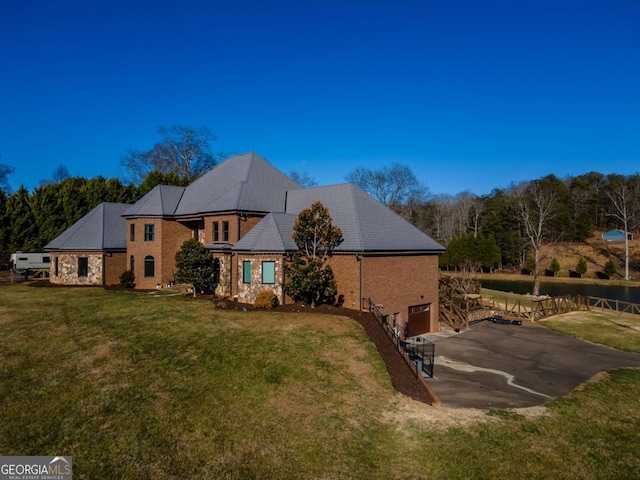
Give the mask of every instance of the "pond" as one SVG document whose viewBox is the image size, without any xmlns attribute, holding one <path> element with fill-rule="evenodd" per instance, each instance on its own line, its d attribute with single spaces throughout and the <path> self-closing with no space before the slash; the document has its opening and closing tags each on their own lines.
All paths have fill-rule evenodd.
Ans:
<svg viewBox="0 0 640 480">
<path fill-rule="evenodd" d="M 597 297 L 611 299 L 640 304 L 640 287 L 613 286 L 601 285 L 587 285 L 568 283 L 567 284 L 555 283 L 541 283 L 540 289 L 540 293 L 544 295 L 554 296 L 575 296 L 580 295 Z M 532 293 L 533 283 L 525 281 L 492 280 L 480 279 L 482 287 L 494 290 L 523 294 Z"/>
</svg>

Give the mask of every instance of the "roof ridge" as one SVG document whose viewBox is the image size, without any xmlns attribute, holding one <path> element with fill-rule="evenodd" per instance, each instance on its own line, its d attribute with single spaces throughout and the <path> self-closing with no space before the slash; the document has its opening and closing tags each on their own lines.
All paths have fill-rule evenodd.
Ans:
<svg viewBox="0 0 640 480">
<path fill-rule="evenodd" d="M 256 226 L 256 228 L 259 224 L 261 227 L 259 232 L 255 232 L 257 233 L 254 237 L 252 244 L 251 242 L 250 250 L 253 250 L 261 238 L 265 231 L 266 227 L 266 222 L 264 222 L 260 221 Z M 272 215 L 268 215 L 264 218 L 269 220 L 266 221 L 273 221 L 273 217 L 270 216 Z"/>
<path fill-rule="evenodd" d="M 247 180 L 241 180 L 240 183 L 240 191 L 236 199 L 235 208 L 236 210 L 240 210 L 240 206 L 241 200 L 242 199 L 245 187 L 248 182 Z"/>
<path fill-rule="evenodd" d="M 172 215 L 176 215 L 176 213 L 179 207 L 183 197 L 186 191 L 186 187 L 182 186 L 181 187 L 181 193 L 179 198 L 175 204 L 175 206 L 173 210 Z"/>
<path fill-rule="evenodd" d="M 283 239 L 282 232 L 280 226 L 276 220 L 274 215 L 272 214 L 271 213 L 272 219 L 272 220 L 276 228 L 276 231 L 281 242 L 284 250 L 286 251 L 286 247 L 287 243 L 284 238 Z M 282 213 L 282 215 L 289 215 L 291 214 Z"/>
<path fill-rule="evenodd" d="M 164 211 L 163 192 L 163 185 L 160 185 L 159 191 L 160 203 L 160 212 L 161 216 L 164 216 Z"/>
</svg>

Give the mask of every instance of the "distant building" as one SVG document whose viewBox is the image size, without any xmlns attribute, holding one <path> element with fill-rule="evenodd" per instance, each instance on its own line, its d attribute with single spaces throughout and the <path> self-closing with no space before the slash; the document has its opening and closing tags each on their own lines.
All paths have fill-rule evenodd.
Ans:
<svg viewBox="0 0 640 480">
<path fill-rule="evenodd" d="M 145 289 L 161 288 L 174 280 L 176 268 L 175 255 L 185 240 L 196 238 L 212 253 L 217 295 L 224 297 L 236 297 L 240 302 L 253 303 L 259 291 L 272 290 L 279 298 L 281 304 L 293 303 L 284 293 L 284 261 L 298 248 L 292 239 L 293 227 L 298 214 L 318 200 L 328 209 L 334 224 L 343 231 L 343 241 L 333 252 L 330 262 L 337 282 L 339 303 L 347 308 L 359 310 L 365 307 L 363 299 L 369 299 L 379 307 L 390 323 L 401 331 L 406 327 L 413 335 L 438 330 L 438 256 L 445 248 L 352 183 L 312 188 L 303 188 L 257 155 L 250 153 L 230 158 L 186 187 L 157 186 L 133 205 L 101 204 L 44 248 L 53 255 L 50 282 L 60 284 L 117 285 L 119 275 L 126 269 L 134 270 L 136 288 Z"/>
<path fill-rule="evenodd" d="M 602 234 L 602 239 L 606 241 L 613 242 L 625 242 L 625 231 L 617 229 L 615 230 L 611 230 Z M 629 240 L 633 240 L 633 233 L 626 232 L 627 237 L 628 236 Z"/>
</svg>

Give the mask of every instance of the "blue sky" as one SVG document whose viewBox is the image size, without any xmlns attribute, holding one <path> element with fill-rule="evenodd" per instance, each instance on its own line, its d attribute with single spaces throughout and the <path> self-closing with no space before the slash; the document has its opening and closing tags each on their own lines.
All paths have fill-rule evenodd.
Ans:
<svg viewBox="0 0 640 480">
<path fill-rule="evenodd" d="M 374 0 L 220 1 L 24 1 L 5 3 L 0 21 L 0 162 L 16 168 L 9 180 L 14 189 L 22 184 L 31 189 L 61 164 L 77 176 L 120 176 L 119 159 L 130 149 L 147 150 L 158 140 L 157 125 L 207 126 L 218 138 L 212 149 L 230 153 L 257 152 L 282 171 L 306 172 L 320 184 L 340 183 L 356 167 L 380 168 L 395 162 L 408 165 L 434 194 L 470 191 L 481 195 L 515 181 L 537 178 L 552 173 L 561 177 L 589 172 L 632 174 L 640 170 L 640 4 L 637 0 L 569 1 Z"/>
</svg>

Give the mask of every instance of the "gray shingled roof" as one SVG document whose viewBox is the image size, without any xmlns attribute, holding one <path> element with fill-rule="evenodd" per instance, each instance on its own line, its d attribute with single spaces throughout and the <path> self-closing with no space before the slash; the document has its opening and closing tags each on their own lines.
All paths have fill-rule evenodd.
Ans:
<svg viewBox="0 0 640 480">
<path fill-rule="evenodd" d="M 263 219 L 237 243 L 233 247 L 233 251 L 276 252 L 282 252 L 290 250 L 295 250 L 297 247 L 292 238 L 293 228 L 297 217 L 296 215 L 280 213 L 273 213 L 268 215 Z"/>
<path fill-rule="evenodd" d="M 122 216 L 123 212 L 132 206 L 128 204 L 112 203 L 101 203 L 53 240 L 45 246 L 45 250 L 97 250 L 126 249 L 126 239 L 127 221 Z"/>
<path fill-rule="evenodd" d="M 353 184 L 339 184 L 290 192 L 287 204 L 287 213 L 298 214 L 302 210 L 310 207 L 313 202 L 320 201 L 327 207 L 335 225 L 342 229 L 344 241 L 334 250 L 339 251 L 441 251 L 446 250 L 433 239 Z"/>
<path fill-rule="evenodd" d="M 169 216 L 174 215 L 180 201 L 184 193 L 186 187 L 174 186 L 158 185 L 150 191 L 138 201 L 127 209 L 123 214 L 125 216 Z"/>
<path fill-rule="evenodd" d="M 309 207 L 316 201 L 321 201 L 327 207 L 335 225 L 341 228 L 343 235 L 343 241 L 334 251 L 339 252 L 439 252 L 445 249 L 427 235 L 377 201 L 352 183 L 306 189 L 289 192 L 286 215 L 268 215 L 238 243 L 233 248 L 234 250 L 267 251 L 280 252 L 297 248 L 291 238 L 295 220 L 300 211 Z"/>
<path fill-rule="evenodd" d="M 253 153 L 248 153 L 231 157 L 186 187 L 184 194 L 176 210 L 176 215 L 184 215 L 226 211 L 242 210 L 264 212 L 283 212 L 285 207 L 286 191 L 291 190 L 296 190 L 301 188 L 298 184 L 282 173 L 261 157 Z"/>
</svg>

